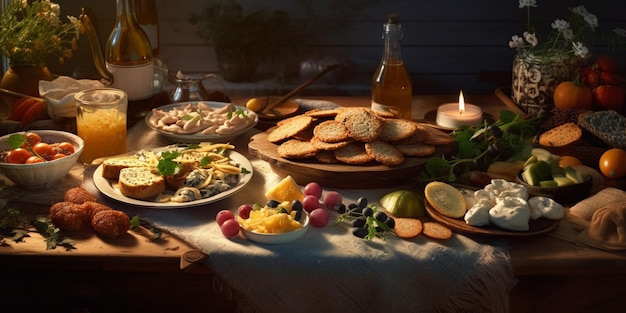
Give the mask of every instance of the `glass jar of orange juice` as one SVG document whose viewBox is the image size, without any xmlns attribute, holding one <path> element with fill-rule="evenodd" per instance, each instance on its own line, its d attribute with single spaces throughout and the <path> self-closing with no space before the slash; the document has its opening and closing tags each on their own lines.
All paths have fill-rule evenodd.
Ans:
<svg viewBox="0 0 626 313">
<path fill-rule="evenodd" d="M 126 152 L 127 140 L 127 111 L 128 101 L 127 94 L 122 90 L 110 88 L 99 88 L 81 91 L 75 94 L 74 98 L 77 105 L 76 123 L 78 136 L 84 140 L 84 149 L 79 159 L 85 163 L 90 163 L 97 158 L 121 154 Z"/>
</svg>

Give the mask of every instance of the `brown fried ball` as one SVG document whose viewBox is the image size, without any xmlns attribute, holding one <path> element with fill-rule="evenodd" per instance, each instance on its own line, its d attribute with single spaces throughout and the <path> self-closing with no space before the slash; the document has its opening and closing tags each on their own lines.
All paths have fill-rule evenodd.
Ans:
<svg viewBox="0 0 626 313">
<path fill-rule="evenodd" d="M 66 192 L 64 196 L 64 201 L 69 202 L 80 204 L 85 203 L 83 202 L 91 201 L 95 202 L 97 200 L 96 197 L 89 192 L 85 189 L 81 187 L 75 187 L 66 191 Z"/>
<path fill-rule="evenodd" d="M 117 237 L 126 233 L 130 228 L 131 224 L 130 219 L 127 214 L 121 211 L 115 210 L 103 210 L 94 214 L 91 221 L 91 225 L 94 231 L 98 234 L 104 237 L 113 238 Z"/>
<path fill-rule="evenodd" d="M 80 207 L 85 210 L 88 216 L 89 221 L 91 221 L 96 213 L 105 210 L 112 210 L 112 208 L 104 204 L 92 201 L 87 201 L 82 204 L 80 204 Z"/>
<path fill-rule="evenodd" d="M 62 230 L 69 231 L 76 231 L 89 227 L 88 213 L 77 204 L 70 202 L 58 202 L 51 206 L 49 210 L 50 219 L 53 224 Z"/>
</svg>

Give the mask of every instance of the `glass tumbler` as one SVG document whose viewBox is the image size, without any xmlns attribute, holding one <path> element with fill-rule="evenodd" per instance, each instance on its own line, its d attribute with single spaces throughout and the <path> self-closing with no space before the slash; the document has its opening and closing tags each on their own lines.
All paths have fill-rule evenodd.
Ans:
<svg viewBox="0 0 626 313">
<path fill-rule="evenodd" d="M 76 121 L 77 131 L 77 135 L 84 140 L 84 149 L 79 159 L 85 163 L 90 163 L 97 158 L 111 156 L 125 153 L 127 145 L 127 113 L 128 101 L 127 94 L 122 90 L 110 88 L 98 88 L 83 91 L 76 93 L 74 97 L 77 107 Z"/>
</svg>

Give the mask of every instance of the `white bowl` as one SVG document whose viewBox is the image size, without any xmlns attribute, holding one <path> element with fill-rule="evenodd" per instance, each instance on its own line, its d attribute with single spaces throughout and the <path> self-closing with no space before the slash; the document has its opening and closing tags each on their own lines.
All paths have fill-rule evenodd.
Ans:
<svg viewBox="0 0 626 313">
<path fill-rule="evenodd" d="M 231 141 L 255 127 L 259 120 L 259 116 L 255 114 L 255 119 L 252 123 L 241 129 L 228 134 L 213 134 L 205 135 L 197 133 L 193 134 L 180 134 L 157 128 L 155 125 L 157 123 L 158 119 L 151 110 L 146 116 L 144 120 L 148 127 L 158 132 L 173 141 L 179 143 L 196 143 L 203 142 L 222 143 L 231 142 Z M 155 108 L 155 110 L 160 110 L 166 112 L 177 108 L 181 108 L 191 104 L 192 105 L 196 105 L 201 102 L 203 102 L 212 108 L 217 109 L 228 105 L 231 103 L 208 101 L 187 101 L 189 102 L 174 103 Z M 246 108 L 239 106 L 234 106 L 238 110 L 243 110 L 248 114 L 255 113 Z"/>
<path fill-rule="evenodd" d="M 309 226 L 309 215 L 303 211 L 302 222 L 303 225 L 302 228 L 291 231 L 284 233 L 275 234 L 263 233 L 259 233 L 247 230 L 242 227 L 241 226 L 241 230 L 244 236 L 249 240 L 264 244 L 281 244 L 293 241 L 303 236 L 307 230 Z"/>
<path fill-rule="evenodd" d="M 28 189 L 39 189 L 46 188 L 54 184 L 65 176 L 76 163 L 84 147 L 84 143 L 82 139 L 76 135 L 68 132 L 52 130 L 35 130 L 34 132 L 42 138 L 42 142 L 50 143 L 69 142 L 73 145 L 75 152 L 71 155 L 56 160 L 31 164 L 18 164 L 0 163 L 0 172 L 10 180 L 17 186 Z M 0 151 L 6 151 L 11 149 L 7 142 L 9 137 L 13 134 L 11 134 L 0 137 Z"/>
</svg>

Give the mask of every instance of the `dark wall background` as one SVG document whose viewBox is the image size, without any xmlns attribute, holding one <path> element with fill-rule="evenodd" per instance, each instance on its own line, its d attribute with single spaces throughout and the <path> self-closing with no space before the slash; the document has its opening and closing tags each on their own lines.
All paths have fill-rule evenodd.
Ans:
<svg viewBox="0 0 626 313">
<path fill-rule="evenodd" d="M 300 59 L 323 56 L 351 64 L 339 77 L 331 77 L 310 87 L 305 93 L 325 95 L 369 95 L 370 79 L 380 59 L 382 48 L 381 32 L 387 13 L 399 13 L 405 32 L 402 54 L 413 79 L 414 94 L 455 93 L 462 89 L 470 93 L 491 93 L 495 88 L 509 84 L 513 50 L 508 47 L 510 37 L 525 30 L 525 10 L 518 9 L 518 0 L 444 0 L 432 1 L 410 0 L 357 0 L 341 1 L 347 4 L 370 2 L 354 9 L 344 11 L 335 7 L 340 1 L 316 0 L 313 13 L 320 17 L 318 32 L 306 39 L 306 49 Z M 197 36 L 195 27 L 188 22 L 190 14 L 204 8 L 206 2 L 199 0 L 157 0 L 160 32 L 160 58 L 167 60 L 170 71 L 197 72 L 217 72 L 217 63 L 213 46 Z M 564 18 L 568 15 L 567 7 L 583 4 L 598 17 L 601 28 L 608 30 L 618 27 L 626 28 L 626 2 L 615 0 L 576 1 L 566 0 L 539 0 L 533 17 L 538 27 L 547 27 L 556 18 Z M 248 82 L 236 84 L 224 84 L 231 94 L 244 95 L 283 93 L 302 82 L 304 78 L 298 75 L 298 63 L 286 57 L 284 64 L 264 64 Z M 78 15 L 80 5 L 86 5 L 96 10 L 102 41 L 108 36 L 115 18 L 115 2 L 95 0 L 61 0 L 63 14 Z M 305 19 L 312 14 L 304 10 L 297 0 L 278 0 L 270 1 L 238 0 L 248 12 L 262 7 L 272 10 L 279 9 L 287 11 L 293 18 Z M 323 32 L 321 27 L 347 22 L 348 27 L 340 31 Z M 626 63 L 624 50 L 614 53 L 622 64 Z"/>
</svg>

